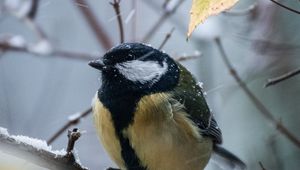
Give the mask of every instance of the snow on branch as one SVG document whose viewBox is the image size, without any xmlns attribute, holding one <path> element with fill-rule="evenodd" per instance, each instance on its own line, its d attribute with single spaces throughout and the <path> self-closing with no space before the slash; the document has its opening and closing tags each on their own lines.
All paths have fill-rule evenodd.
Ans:
<svg viewBox="0 0 300 170">
<path fill-rule="evenodd" d="M 73 153 L 73 149 L 75 141 L 80 137 L 80 132 L 76 129 L 70 131 L 68 135 L 69 139 L 68 146 L 68 150 L 66 151 L 63 149 L 59 151 L 57 150 L 53 150 L 51 146 L 47 145 L 46 141 L 34 138 L 31 138 L 27 136 L 17 135 L 10 135 L 7 130 L 7 129 L 0 127 L 0 151 L 28 161 L 36 165 L 52 170 L 66 170 L 70 169 L 75 170 L 87 170 L 87 168 L 83 167 L 80 163 L 78 158 Z"/>
</svg>

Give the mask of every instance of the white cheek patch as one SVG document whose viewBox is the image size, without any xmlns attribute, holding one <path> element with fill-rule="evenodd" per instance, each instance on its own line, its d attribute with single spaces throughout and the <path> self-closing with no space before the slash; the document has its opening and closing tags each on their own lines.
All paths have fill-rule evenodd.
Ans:
<svg viewBox="0 0 300 170">
<path fill-rule="evenodd" d="M 168 64 L 164 61 L 162 66 L 157 62 L 153 61 L 149 61 L 131 60 L 133 61 L 129 61 L 122 63 L 118 64 L 115 66 L 123 76 L 127 78 L 127 79 L 135 82 L 139 82 L 143 84 L 147 82 L 149 82 L 153 84 L 158 81 L 161 77 L 163 75 L 167 72 L 168 68 Z"/>
</svg>

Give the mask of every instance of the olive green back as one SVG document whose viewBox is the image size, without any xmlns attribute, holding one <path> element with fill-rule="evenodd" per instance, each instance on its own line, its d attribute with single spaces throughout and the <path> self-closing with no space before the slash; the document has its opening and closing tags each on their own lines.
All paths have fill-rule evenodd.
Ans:
<svg viewBox="0 0 300 170">
<path fill-rule="evenodd" d="M 177 63 L 179 67 L 180 71 L 180 75 L 179 82 L 178 86 L 174 89 L 174 98 L 184 105 L 187 112 L 195 122 L 196 124 L 202 128 L 207 128 L 209 125 L 211 114 L 202 91 L 202 89 L 197 82 L 190 72 L 183 66 L 181 64 Z"/>
</svg>

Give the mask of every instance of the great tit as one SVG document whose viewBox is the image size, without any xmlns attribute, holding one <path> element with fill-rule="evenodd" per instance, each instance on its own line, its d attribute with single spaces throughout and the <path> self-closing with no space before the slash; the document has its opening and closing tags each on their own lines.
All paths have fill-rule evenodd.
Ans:
<svg viewBox="0 0 300 170">
<path fill-rule="evenodd" d="M 201 88 L 188 70 L 165 53 L 158 50 L 150 46 L 140 43 L 123 43 L 111 49 L 102 57 L 89 63 L 89 65 L 101 71 L 101 87 L 97 92 L 93 104 L 93 113 L 94 121 L 98 134 L 103 145 L 113 161 L 123 170 L 200 170 L 204 169 L 213 153 L 225 158 L 234 166 L 244 168 L 244 163 L 237 157 L 220 146 L 222 142 L 222 137 L 220 129 L 206 102 Z"/>
</svg>

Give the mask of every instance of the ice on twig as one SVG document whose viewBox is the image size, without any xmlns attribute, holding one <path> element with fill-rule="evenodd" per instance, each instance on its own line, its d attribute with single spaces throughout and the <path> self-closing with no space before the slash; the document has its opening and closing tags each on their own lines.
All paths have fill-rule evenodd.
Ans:
<svg viewBox="0 0 300 170">
<path fill-rule="evenodd" d="M 77 113 L 70 115 L 68 118 L 69 121 L 74 121 L 78 119 L 82 116 L 80 112 L 77 112 Z"/>
<path fill-rule="evenodd" d="M 26 46 L 26 42 L 24 38 L 22 36 L 18 35 L 15 35 L 11 37 L 7 40 L 7 42 L 10 46 L 17 47 L 21 48 Z"/>
<path fill-rule="evenodd" d="M 28 47 L 28 51 L 39 54 L 44 55 L 51 54 L 53 51 L 53 49 L 50 43 L 48 43 L 50 42 L 44 39 L 42 39 L 42 40 L 35 44 L 31 45 Z"/>
</svg>

